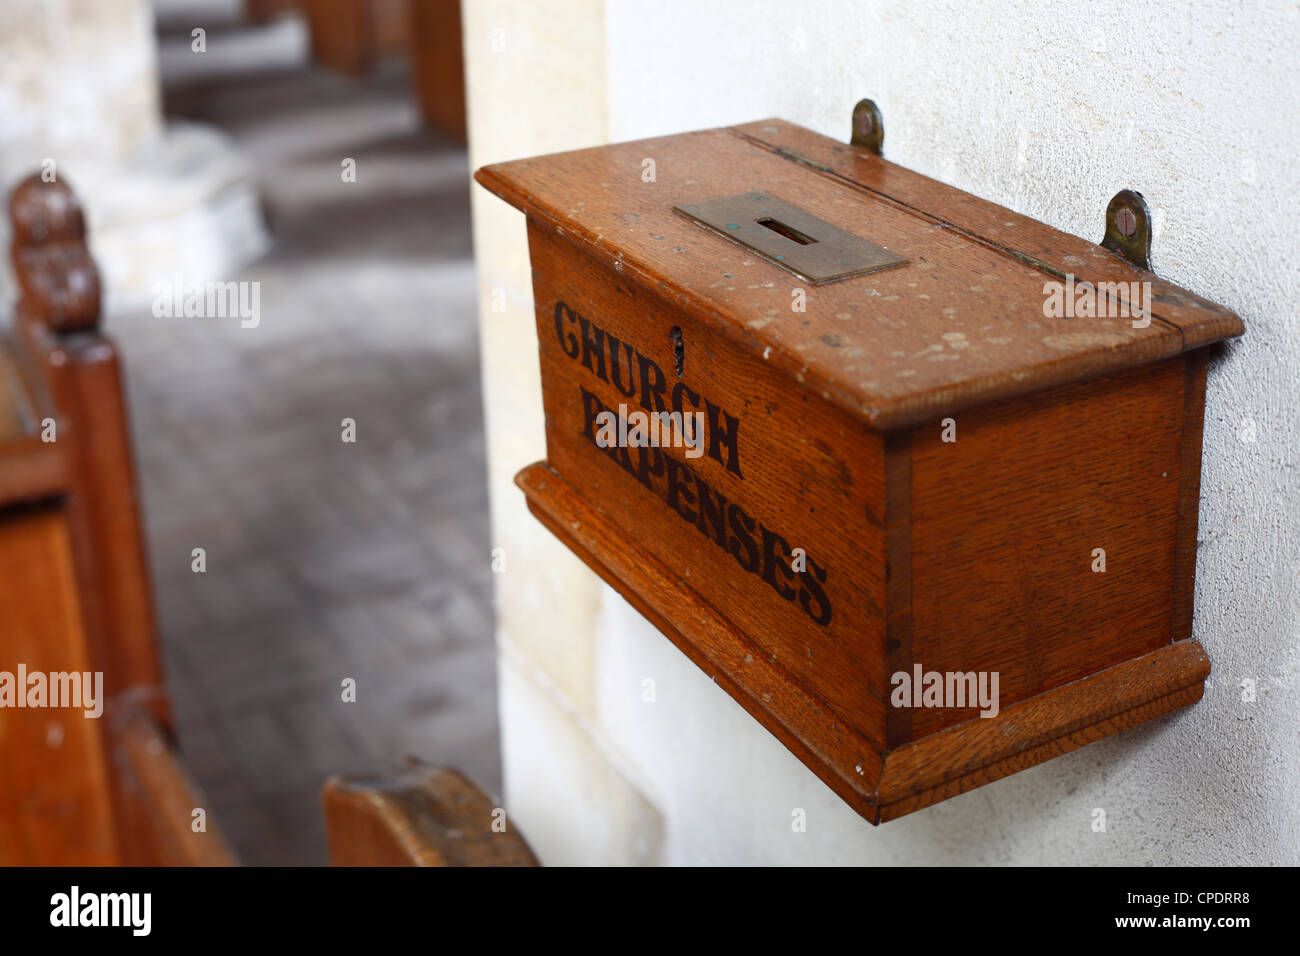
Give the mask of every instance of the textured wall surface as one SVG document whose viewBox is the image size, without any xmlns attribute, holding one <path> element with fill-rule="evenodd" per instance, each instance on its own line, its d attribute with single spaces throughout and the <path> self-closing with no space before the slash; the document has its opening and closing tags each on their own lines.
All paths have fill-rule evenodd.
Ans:
<svg viewBox="0 0 1300 956">
<path fill-rule="evenodd" d="M 6 0 L 3 7 L 4 25 L 0 32 L 0 187 L 37 168 L 46 157 L 73 162 L 80 158 L 123 159 L 160 134 L 162 126 L 152 20 L 148 0 Z"/>
<path fill-rule="evenodd" d="M 86 211 L 90 245 L 104 281 L 105 308 L 110 312 L 151 303 L 155 283 L 169 283 L 178 272 L 193 281 L 227 277 L 265 251 L 269 243 L 254 187 L 254 172 L 228 139 L 214 128 L 184 123 L 164 126 L 154 14 L 150 0 L 6 0 L 0 11 L 0 194 L 6 197 L 13 184 L 32 172 L 52 173 L 75 189 Z M 202 72 L 204 64 L 216 65 L 226 55 L 219 28 L 213 32 L 211 52 L 192 49 L 191 25 L 209 27 L 214 0 L 166 0 L 164 5 L 184 29 L 170 40 L 172 70 Z M 7 315 L 14 287 L 5 256 L 0 264 L 0 316 Z M 8 222 L 0 217 L 0 246 L 8 247 Z M 227 0 L 229 16 L 239 12 L 238 0 Z"/>
<path fill-rule="evenodd" d="M 530 515 L 512 477 L 521 467 L 546 456 L 530 270 L 522 215 L 475 185 L 472 206 L 481 308 L 480 332 L 497 600 L 501 725 L 507 805 L 543 860 L 580 864 L 655 862 L 663 842 L 660 815 L 611 759 L 616 754 L 600 732 L 597 615 L 610 597 L 596 577 Z M 598 0 L 548 0 L 527 4 L 486 0 L 462 5 L 472 167 L 527 155 L 600 144 L 606 137 L 603 3 Z"/>
<path fill-rule="evenodd" d="M 787 0 L 734 4 L 665 0 L 588 0 L 580 17 L 568 5 L 485 3 L 466 21 L 473 160 L 481 162 L 779 116 L 846 141 L 853 102 L 871 95 L 884 110 L 887 158 L 1096 242 L 1109 196 L 1126 186 L 1143 192 L 1155 213 L 1154 267 L 1159 273 L 1240 313 L 1248 333 L 1212 358 L 1206 416 L 1195 627 L 1215 666 L 1202 703 L 877 829 L 865 824 L 640 617 L 532 526 L 510 476 L 544 451 L 522 218 L 479 190 L 476 206 L 495 535 L 512 563 L 498 579 L 507 804 L 547 862 L 782 863 L 1300 863 L 1300 330 L 1294 296 L 1300 284 L 1300 67 L 1300 6 L 1280 3 L 1206 3 L 1189 12 L 1160 2 L 863 3 Z M 511 24 L 536 44 L 506 67 L 491 59 L 491 23 Z M 491 293 L 505 288 L 508 310 L 492 312 Z M 807 832 L 791 832 L 794 809 L 806 811 Z M 642 702 L 642 680 L 656 680 L 656 702 Z M 1094 809 L 1106 810 L 1107 832 L 1093 832 Z M 1257 700 L 1243 701 L 1244 679 L 1255 680 Z"/>
</svg>

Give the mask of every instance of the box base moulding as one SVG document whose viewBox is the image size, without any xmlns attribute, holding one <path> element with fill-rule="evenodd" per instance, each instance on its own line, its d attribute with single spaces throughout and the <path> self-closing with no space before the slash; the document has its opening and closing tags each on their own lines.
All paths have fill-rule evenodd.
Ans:
<svg viewBox="0 0 1300 956">
<path fill-rule="evenodd" d="M 516 478 L 533 514 L 863 817 L 873 824 L 894 819 L 1042 762 L 1201 699 L 1211 663 L 1199 643 L 1190 639 L 1178 641 L 1003 707 L 994 718 L 974 718 L 884 751 L 848 724 L 819 697 L 800 684 L 781 663 L 750 640 L 685 582 L 573 489 L 560 474 L 543 461 L 525 468 Z"/>
</svg>

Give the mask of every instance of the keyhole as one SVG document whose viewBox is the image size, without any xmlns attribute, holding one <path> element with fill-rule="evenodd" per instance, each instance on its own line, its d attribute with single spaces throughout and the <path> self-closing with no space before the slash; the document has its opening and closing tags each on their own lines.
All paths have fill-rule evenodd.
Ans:
<svg viewBox="0 0 1300 956">
<path fill-rule="evenodd" d="M 680 327 L 674 326 L 670 331 L 669 336 L 673 346 L 674 351 L 675 367 L 677 377 L 682 377 L 684 368 L 684 343 L 682 333 Z"/>
</svg>

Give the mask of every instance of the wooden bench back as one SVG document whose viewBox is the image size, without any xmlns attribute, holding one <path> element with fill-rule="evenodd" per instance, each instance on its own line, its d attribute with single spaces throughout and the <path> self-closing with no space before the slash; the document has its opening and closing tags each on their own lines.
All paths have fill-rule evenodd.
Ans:
<svg viewBox="0 0 1300 956">
<path fill-rule="evenodd" d="M 171 713 L 160 660 L 118 352 L 112 340 L 100 331 L 100 276 L 87 248 L 84 213 L 70 187 L 32 175 L 11 193 L 12 263 L 20 294 L 9 337 L 0 343 L 0 384 L 13 411 L 8 432 L 0 435 L 0 576 L 7 584 L 0 587 L 0 670 L 23 665 L 32 670 L 100 672 L 103 676 L 103 716 L 96 720 L 66 711 L 5 710 L 0 717 L 13 732 L 0 734 L 0 757 L 12 771 L 0 786 L 0 863 L 51 865 L 229 863 L 234 859 L 210 820 L 199 833 L 191 826 L 199 800 L 173 753 Z"/>
</svg>

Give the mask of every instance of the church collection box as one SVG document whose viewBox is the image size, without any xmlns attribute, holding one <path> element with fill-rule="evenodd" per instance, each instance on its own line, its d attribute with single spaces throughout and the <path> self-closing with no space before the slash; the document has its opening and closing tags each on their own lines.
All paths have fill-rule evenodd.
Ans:
<svg viewBox="0 0 1300 956">
<path fill-rule="evenodd" d="M 864 100 L 848 146 L 779 119 L 485 166 L 475 179 L 528 217 L 548 456 L 517 476 L 533 513 L 860 814 L 875 824 L 895 818 L 1199 700 L 1211 663 L 1191 634 L 1207 347 L 1244 331 L 1238 316 L 1148 272 L 1149 215 L 1140 194 L 1123 191 L 1107 207 L 1104 245 L 1097 245 L 883 160 L 879 112 Z"/>
</svg>

